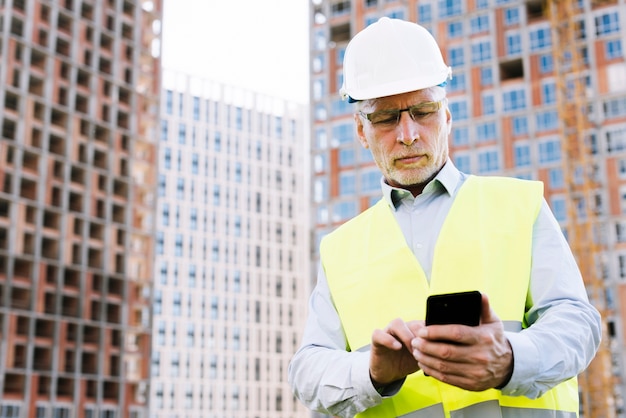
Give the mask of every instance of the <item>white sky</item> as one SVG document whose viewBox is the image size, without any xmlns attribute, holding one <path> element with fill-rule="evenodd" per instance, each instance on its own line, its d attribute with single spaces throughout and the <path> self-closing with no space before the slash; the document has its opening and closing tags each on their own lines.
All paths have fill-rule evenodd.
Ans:
<svg viewBox="0 0 626 418">
<path fill-rule="evenodd" d="M 309 44 L 308 0 L 164 0 L 163 7 L 162 62 L 165 68 L 177 70 L 275 97 L 302 103 L 308 102 L 308 74 Z"/>
</svg>

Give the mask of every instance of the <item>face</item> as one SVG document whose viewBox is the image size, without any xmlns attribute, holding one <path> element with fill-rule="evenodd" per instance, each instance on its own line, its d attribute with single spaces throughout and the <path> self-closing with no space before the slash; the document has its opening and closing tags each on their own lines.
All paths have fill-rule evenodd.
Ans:
<svg viewBox="0 0 626 418">
<path fill-rule="evenodd" d="M 451 116 L 445 97 L 445 91 L 441 88 L 435 87 L 427 89 L 360 102 L 360 112 L 355 115 L 358 139 L 364 148 L 369 148 L 376 163 L 389 185 L 409 190 L 416 196 L 421 193 L 426 184 L 436 175 L 448 159 L 448 138 L 451 128 Z M 406 111 L 400 113 L 399 123 L 389 122 L 385 112 L 370 117 L 371 121 L 364 115 L 386 110 L 403 109 L 420 105 L 424 103 L 442 101 L 441 106 L 438 110 L 432 106 L 424 111 L 413 111 L 413 117 Z"/>
</svg>

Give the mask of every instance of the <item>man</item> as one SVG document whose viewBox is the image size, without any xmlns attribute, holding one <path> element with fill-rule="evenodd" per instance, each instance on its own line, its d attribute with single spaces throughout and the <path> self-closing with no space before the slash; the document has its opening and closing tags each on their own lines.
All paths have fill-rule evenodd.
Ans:
<svg viewBox="0 0 626 418">
<path fill-rule="evenodd" d="M 310 298 L 309 315 L 301 346 L 289 366 L 289 381 L 297 398 L 313 410 L 341 417 L 543 417 L 577 417 L 579 408 L 576 376 L 588 365 L 598 348 L 602 326 L 597 310 L 589 304 L 579 269 L 556 221 L 544 199 L 542 183 L 509 178 L 469 176 L 458 171 L 449 159 L 447 141 L 452 126 L 444 85 L 451 74 L 433 37 L 421 25 L 384 17 L 355 36 L 345 50 L 343 96 L 356 104 L 356 133 L 362 146 L 369 149 L 382 175 L 383 200 L 326 236 L 320 246 L 321 264 L 317 285 Z M 423 325 L 428 295 L 478 290 L 483 298 L 479 325 Z"/>
</svg>

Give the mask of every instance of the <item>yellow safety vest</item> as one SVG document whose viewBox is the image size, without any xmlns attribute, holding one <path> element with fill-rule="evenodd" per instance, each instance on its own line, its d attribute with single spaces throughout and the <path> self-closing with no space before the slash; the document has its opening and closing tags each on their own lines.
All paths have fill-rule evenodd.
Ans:
<svg viewBox="0 0 626 418">
<path fill-rule="evenodd" d="M 323 239 L 320 247 L 321 257 L 330 290 L 351 351 L 368 348 L 373 330 L 384 327 L 395 318 L 407 320 L 424 319 L 426 298 L 431 294 L 473 290 L 488 294 L 491 305 L 508 330 L 519 331 L 527 326 L 524 319 L 530 276 L 533 225 L 542 204 L 543 183 L 509 178 L 469 176 L 459 191 L 437 238 L 430 282 L 408 246 L 391 210 L 383 199 L 369 209 L 338 228 Z M 450 418 L 472 417 L 487 418 L 496 417 L 573 418 L 578 416 L 578 390 L 576 377 L 563 382 L 537 399 L 505 396 L 498 390 L 492 389 L 481 392 L 470 392 L 441 382 L 418 371 L 408 377 L 399 392 L 392 397 L 384 398 L 381 404 L 363 412 L 357 417 Z"/>
</svg>

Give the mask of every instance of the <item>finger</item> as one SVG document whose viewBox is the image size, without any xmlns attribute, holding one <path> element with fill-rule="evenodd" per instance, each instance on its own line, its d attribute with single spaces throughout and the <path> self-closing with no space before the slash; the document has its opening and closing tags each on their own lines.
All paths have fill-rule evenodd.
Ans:
<svg viewBox="0 0 626 418">
<path fill-rule="evenodd" d="M 500 320 L 496 313 L 490 306 L 489 300 L 486 294 L 482 293 L 481 310 L 481 323 L 484 324 L 496 322 L 499 322 Z"/>
<path fill-rule="evenodd" d="M 426 340 L 434 342 L 445 342 L 459 344 L 471 344 L 475 343 L 476 339 L 475 333 L 477 332 L 476 327 L 472 327 L 464 325 L 452 324 L 448 325 L 434 325 L 426 326 L 420 329 L 417 334 L 417 337 Z"/>
<path fill-rule="evenodd" d="M 392 335 L 406 347 L 409 348 L 411 347 L 411 342 L 415 335 L 406 323 L 400 319 L 395 319 L 387 326 L 386 331 L 391 335 Z"/>
<path fill-rule="evenodd" d="M 373 331 L 372 338 L 372 347 L 384 347 L 393 350 L 398 350 L 402 348 L 402 343 L 396 339 L 393 335 L 386 331 L 378 329 Z"/>
</svg>

